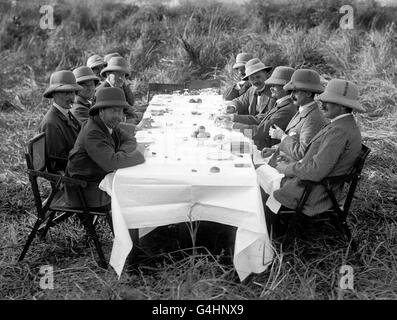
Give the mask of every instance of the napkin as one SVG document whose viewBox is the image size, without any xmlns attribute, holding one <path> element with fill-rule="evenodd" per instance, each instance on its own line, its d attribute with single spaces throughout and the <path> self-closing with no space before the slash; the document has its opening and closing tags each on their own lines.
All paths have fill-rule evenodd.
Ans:
<svg viewBox="0 0 397 320">
<path fill-rule="evenodd" d="M 264 164 L 256 169 L 258 182 L 259 184 L 268 195 L 269 193 L 269 197 L 266 202 L 266 205 L 272 212 L 277 213 L 281 207 L 281 203 L 276 200 L 273 195 L 274 191 L 280 188 L 281 181 L 285 174 L 280 173 L 274 168 L 266 164 Z"/>
</svg>

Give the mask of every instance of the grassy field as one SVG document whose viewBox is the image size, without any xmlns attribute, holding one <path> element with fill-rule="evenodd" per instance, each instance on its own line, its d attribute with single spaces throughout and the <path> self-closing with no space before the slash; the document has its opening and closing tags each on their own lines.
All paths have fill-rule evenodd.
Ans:
<svg viewBox="0 0 397 320">
<path fill-rule="evenodd" d="M 191 2 L 183 2 L 180 6 L 170 7 L 157 2 L 148 2 L 144 5 L 110 3 L 106 1 L 54 1 L 55 30 L 40 30 L 39 5 L 45 1 L 18 1 L 14 8 L 10 2 L 0 2 L 0 161 L 0 299 L 397 299 L 397 59 L 397 12 L 370 4 L 355 7 L 355 30 L 342 30 L 338 28 L 340 1 L 307 1 L 304 7 L 293 3 L 284 7 L 271 1 L 251 1 L 241 7 L 208 1 L 196 6 Z M 50 102 L 40 96 L 48 84 L 49 74 L 56 69 L 72 68 L 84 63 L 89 54 L 117 51 L 129 59 L 133 73 L 132 78 L 138 98 L 144 97 L 147 81 L 171 82 L 219 77 L 224 85 L 235 78 L 231 68 L 235 55 L 241 50 L 251 52 L 269 64 L 314 68 L 325 78 L 339 77 L 351 80 L 360 85 L 360 98 L 368 113 L 357 116 L 363 135 L 363 142 L 372 149 L 353 203 L 352 214 L 348 220 L 359 248 L 355 255 L 342 242 L 333 238 L 333 230 L 326 225 L 318 228 L 309 224 L 294 244 L 282 251 L 275 243 L 277 255 L 267 272 L 253 276 L 244 283 L 236 281 L 232 266 L 224 263 L 223 256 L 202 250 L 195 257 L 179 252 L 165 252 L 133 274 L 124 273 L 119 280 L 111 268 L 103 270 L 96 266 L 96 251 L 87 243 L 82 226 L 73 219 L 51 231 L 45 241 L 35 240 L 24 262 L 17 264 L 17 259 L 36 216 L 32 195 L 25 171 L 23 146 L 37 131 L 37 125 L 48 108 Z M 340 266 L 348 264 L 354 269 L 354 290 L 339 290 Z M 41 265 L 54 265 L 54 290 L 41 290 L 39 286 Z M 106 257 L 110 256 L 112 238 L 108 227 L 101 224 L 101 237 Z M 13 103 L 16 95 L 21 101 L 23 109 L 7 108 L 7 101 Z M 13 22 L 13 16 L 19 16 L 20 24 Z"/>
</svg>

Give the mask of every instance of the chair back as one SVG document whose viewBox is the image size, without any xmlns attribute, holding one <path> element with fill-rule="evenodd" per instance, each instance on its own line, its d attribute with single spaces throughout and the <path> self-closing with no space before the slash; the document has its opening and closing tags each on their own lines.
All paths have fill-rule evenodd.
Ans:
<svg viewBox="0 0 397 320">
<path fill-rule="evenodd" d="M 44 171 L 46 166 L 45 147 L 45 134 L 44 132 L 37 135 L 28 142 L 27 148 L 27 152 L 25 153 L 27 164 L 28 169 L 39 171 Z"/>
<path fill-rule="evenodd" d="M 193 80 L 185 84 L 185 89 L 194 90 L 204 89 L 209 88 L 216 88 L 219 90 L 220 90 L 221 84 L 219 79 L 213 79 L 209 80 Z"/>
<path fill-rule="evenodd" d="M 366 145 L 362 144 L 362 148 L 361 152 L 354 165 L 350 174 L 350 183 L 343 207 L 343 211 L 346 219 L 346 217 L 348 212 L 350 208 L 353 198 L 358 182 L 361 177 L 361 174 L 365 161 L 371 150 Z"/>
<path fill-rule="evenodd" d="M 353 172 L 352 173 L 358 176 L 359 179 L 365 162 L 367 157 L 369 154 L 371 150 L 366 145 L 362 144 L 362 149 L 358 158 L 357 159 L 355 164 L 353 168 Z"/>
<path fill-rule="evenodd" d="M 35 203 L 38 216 L 42 216 L 43 206 L 40 190 L 37 179 L 37 176 L 33 173 L 38 171 L 41 172 L 45 171 L 46 167 L 45 146 L 45 134 L 44 132 L 37 135 L 28 142 L 26 150 L 25 157 L 27 165 L 29 180 L 30 181 Z"/>
<path fill-rule="evenodd" d="M 150 102 L 151 96 L 154 93 L 171 93 L 174 91 L 183 90 L 184 88 L 184 84 L 180 83 L 148 83 L 147 102 L 148 103 Z"/>
</svg>

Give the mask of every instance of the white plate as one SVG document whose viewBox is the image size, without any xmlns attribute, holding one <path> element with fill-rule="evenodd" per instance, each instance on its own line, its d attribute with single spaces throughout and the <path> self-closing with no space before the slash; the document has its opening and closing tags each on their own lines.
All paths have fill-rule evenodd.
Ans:
<svg viewBox="0 0 397 320">
<path fill-rule="evenodd" d="M 137 143 L 142 144 L 151 144 L 155 142 L 154 138 L 148 137 L 137 138 L 139 137 L 136 138 L 137 142 Z"/>
<path fill-rule="evenodd" d="M 207 159 L 212 160 L 229 160 L 233 158 L 232 154 L 230 152 L 224 151 L 212 151 L 214 152 L 209 152 L 207 155 Z"/>
<path fill-rule="evenodd" d="M 160 128 L 161 126 L 161 124 L 157 123 L 152 123 L 149 125 L 151 126 L 146 129 L 156 128 Z"/>
</svg>

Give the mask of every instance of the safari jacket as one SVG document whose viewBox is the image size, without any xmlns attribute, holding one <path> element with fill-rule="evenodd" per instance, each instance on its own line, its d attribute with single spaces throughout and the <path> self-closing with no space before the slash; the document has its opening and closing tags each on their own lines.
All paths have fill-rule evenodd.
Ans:
<svg viewBox="0 0 397 320">
<path fill-rule="evenodd" d="M 288 135 L 281 142 L 278 147 L 279 151 L 283 151 L 287 156 L 293 160 L 298 161 L 304 156 L 309 143 L 311 140 L 321 129 L 327 122 L 319 108 L 317 103 L 314 102 L 308 106 L 301 112 L 298 111 L 290 121 L 285 131 Z"/>
<path fill-rule="evenodd" d="M 89 182 L 88 188 L 84 189 L 84 193 L 89 207 L 98 207 L 106 205 L 110 202 L 110 198 L 98 188 L 100 181 L 109 173 L 118 169 L 136 165 L 145 162 L 144 156 L 140 152 L 136 150 L 137 143 L 134 137 L 127 134 L 119 128 L 113 130 L 112 136 L 107 128 L 98 115 L 90 117 L 78 136 L 74 148 L 71 150 L 67 166 L 67 175 L 71 177 L 79 178 Z M 66 198 L 69 205 L 80 207 L 80 202 L 75 189 L 67 188 Z"/>
<path fill-rule="evenodd" d="M 265 114 L 259 114 L 255 117 L 248 115 L 237 115 L 234 117 L 234 121 L 239 121 L 234 123 L 233 129 L 239 129 L 245 132 L 248 130 L 252 130 L 252 137 L 257 148 L 261 150 L 265 147 L 270 147 L 280 142 L 280 140 L 271 138 L 269 134 L 269 130 L 272 125 L 276 125 L 284 131 L 290 121 L 295 114 L 297 109 L 290 98 L 287 99 L 277 104 Z"/>
<path fill-rule="evenodd" d="M 361 151 L 361 134 L 353 116 L 349 116 L 338 119 L 326 126 L 313 137 L 308 144 L 306 153 L 300 161 L 294 162 L 287 166 L 285 174 L 286 178 L 283 179 L 281 188 L 273 192 L 274 196 L 280 203 L 289 208 L 295 209 L 303 192 L 304 188 L 299 180 L 306 180 L 319 181 L 326 177 L 348 174 L 352 168 Z M 321 186 L 314 186 L 303 210 L 304 213 L 310 216 L 320 213 L 330 208 L 332 204 L 327 195 L 325 189 Z M 337 198 L 340 197 L 343 185 L 332 186 Z"/>
</svg>

